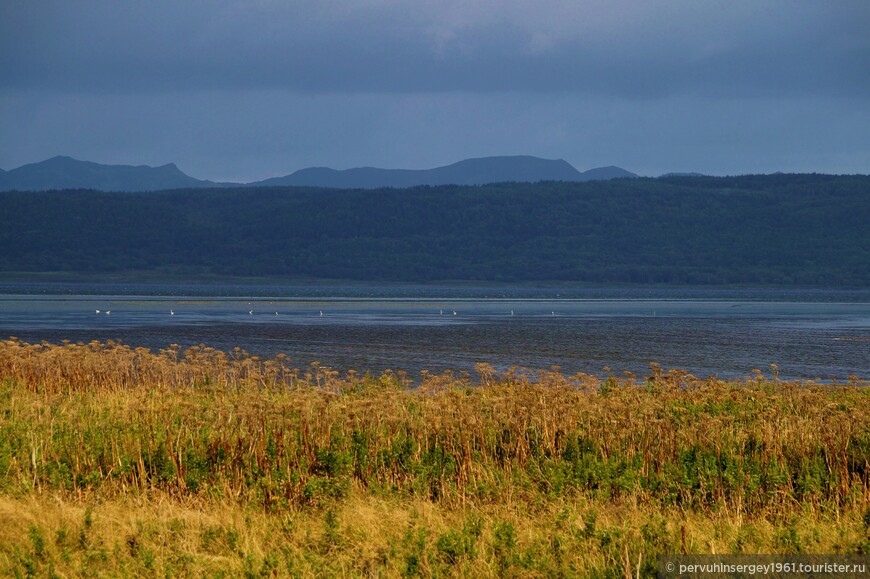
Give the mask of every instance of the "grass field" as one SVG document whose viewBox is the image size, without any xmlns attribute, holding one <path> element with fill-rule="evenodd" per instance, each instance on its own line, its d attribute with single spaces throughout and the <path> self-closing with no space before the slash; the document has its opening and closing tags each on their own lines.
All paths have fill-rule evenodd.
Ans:
<svg viewBox="0 0 870 579">
<path fill-rule="evenodd" d="M 28 344 L 11 338 L 0 345 L 0 574 L 15 576 L 324 576 L 642 576 L 654 573 L 659 553 L 870 553 L 870 392 L 860 379 L 836 386 L 778 381 L 775 367 L 737 382 L 703 379 L 652 365 L 649 377 L 564 375 L 555 370 L 497 372 L 482 363 L 476 375 L 448 374 L 413 377 L 390 371 L 378 376 L 341 374 L 317 365 L 295 370 L 284 357 L 262 360 L 238 350 L 226 353 L 203 347 L 152 352 L 116 344 Z"/>
</svg>

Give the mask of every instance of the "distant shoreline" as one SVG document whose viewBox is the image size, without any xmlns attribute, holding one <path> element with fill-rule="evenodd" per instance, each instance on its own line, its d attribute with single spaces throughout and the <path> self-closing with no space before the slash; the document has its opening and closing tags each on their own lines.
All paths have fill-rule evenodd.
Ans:
<svg viewBox="0 0 870 579">
<path fill-rule="evenodd" d="M 433 288 L 504 288 L 606 290 L 610 289 L 627 290 L 696 290 L 700 291 L 737 290 L 828 291 L 833 292 L 870 291 L 870 286 L 754 284 L 649 284 L 576 282 L 560 280 L 507 281 L 465 280 L 430 281 L 422 280 L 372 280 L 293 277 L 237 276 L 178 271 L 170 273 L 161 271 L 143 270 L 112 273 L 99 273 L 56 271 L 34 272 L 0 272 L 0 284 L 65 284 L 100 285 L 123 284 L 170 285 L 180 286 L 193 285 L 213 286 L 232 285 L 256 287 L 267 286 L 354 287 L 374 287 L 397 288 L 410 287 Z"/>
</svg>

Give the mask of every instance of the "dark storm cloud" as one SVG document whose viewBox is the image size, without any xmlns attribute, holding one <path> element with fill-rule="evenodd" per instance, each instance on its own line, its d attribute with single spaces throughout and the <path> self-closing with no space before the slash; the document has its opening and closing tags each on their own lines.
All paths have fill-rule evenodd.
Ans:
<svg viewBox="0 0 870 579">
<path fill-rule="evenodd" d="M 157 165 L 173 162 L 196 177 L 220 180 L 253 180 L 285 174 L 310 165 L 428 168 L 479 155 L 526 154 L 567 160 L 580 169 L 616 164 L 645 175 L 677 170 L 722 173 L 789 171 L 866 172 L 870 169 L 870 3 L 866 0 L 817 1 L 791 0 L 232 0 L 55 0 L 0 0 L 0 167 L 7 169 L 60 154 L 101 162 Z"/>
<path fill-rule="evenodd" d="M 417 92 L 578 91 L 641 99 L 686 92 L 709 95 L 802 94 L 870 95 L 870 33 L 870 4 L 863 0 L 838 2 L 479 2 L 366 2 L 362 1 L 240 2 L 24 2 L 4 2 L 0 48 L 0 88 L 96 91 L 275 89 L 318 92 Z"/>
</svg>

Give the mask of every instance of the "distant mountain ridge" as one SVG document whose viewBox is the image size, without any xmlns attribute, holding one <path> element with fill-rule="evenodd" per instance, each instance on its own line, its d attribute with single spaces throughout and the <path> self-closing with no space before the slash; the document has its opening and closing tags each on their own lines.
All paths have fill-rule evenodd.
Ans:
<svg viewBox="0 0 870 579">
<path fill-rule="evenodd" d="M 107 165 L 86 161 L 82 161 L 64 156 L 57 156 L 44 161 L 26 165 L 0 173 L 0 190 L 14 190 L 33 191 L 67 189 L 93 189 L 105 191 L 134 192 L 196 187 L 212 187 L 218 184 L 189 177 L 172 163 L 157 167 L 120 165 Z"/>
<path fill-rule="evenodd" d="M 0 191 L 37 191 L 71 189 L 92 189 L 104 191 L 137 192 L 187 188 L 226 187 L 305 186 L 356 189 L 364 189 L 390 187 L 399 188 L 427 185 L 480 185 L 497 182 L 584 181 L 638 177 L 635 174 L 615 166 L 596 168 L 582 173 L 564 160 L 550 160 L 529 156 L 500 156 L 467 159 L 447 166 L 420 170 L 398 169 L 384 169 L 369 167 L 338 170 L 322 167 L 305 168 L 284 176 L 244 184 L 232 183 L 219 183 L 190 177 L 172 163 L 158 167 L 121 165 L 107 165 L 60 156 L 7 171 L 0 170 Z"/>
<path fill-rule="evenodd" d="M 418 170 L 396 169 L 382 169 L 369 167 L 340 170 L 319 167 L 299 170 L 291 174 L 249 184 L 259 186 L 322 186 L 336 188 L 352 188 L 409 187 L 425 185 L 435 186 L 444 185 L 479 185 L 497 182 L 579 181 L 604 180 L 638 176 L 619 167 L 604 167 L 581 172 L 564 160 L 550 160 L 529 156 L 498 156 L 467 159 L 450 165 L 429 169 Z"/>
</svg>

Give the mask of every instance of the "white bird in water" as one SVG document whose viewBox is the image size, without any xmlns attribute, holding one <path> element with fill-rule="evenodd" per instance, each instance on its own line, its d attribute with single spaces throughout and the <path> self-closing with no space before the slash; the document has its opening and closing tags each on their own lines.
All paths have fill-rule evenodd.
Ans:
<svg viewBox="0 0 870 579">
<path fill-rule="evenodd" d="M 321 311 L 320 309 L 319 314 L 322 318 L 323 314 L 322 309 Z"/>
<path fill-rule="evenodd" d="M 252 315 L 253 313 L 253 311 L 251 310 L 248 311 L 249 315 Z"/>
<path fill-rule="evenodd" d="M 551 313 L 552 316 L 555 316 L 555 312 L 553 310 Z"/>
<path fill-rule="evenodd" d="M 454 309 L 453 314 L 455 317 L 457 314 L 457 313 Z"/>
<path fill-rule="evenodd" d="M 440 310 L 440 315 L 443 315 L 443 309 Z"/>
<path fill-rule="evenodd" d="M 97 309 L 95 310 L 96 314 L 98 314 L 101 312 L 99 311 L 101 310 Z"/>
<path fill-rule="evenodd" d="M 511 316 L 514 316 L 514 310 L 511 310 Z"/>
<path fill-rule="evenodd" d="M 277 317 L 279 315 L 277 311 L 276 310 L 275 315 Z"/>
<path fill-rule="evenodd" d="M 111 311 L 110 310 L 106 310 L 105 314 L 108 315 L 112 314 L 111 313 Z"/>
<path fill-rule="evenodd" d="M 174 310 L 171 309 L 170 312 L 170 316 L 174 316 Z"/>
</svg>

